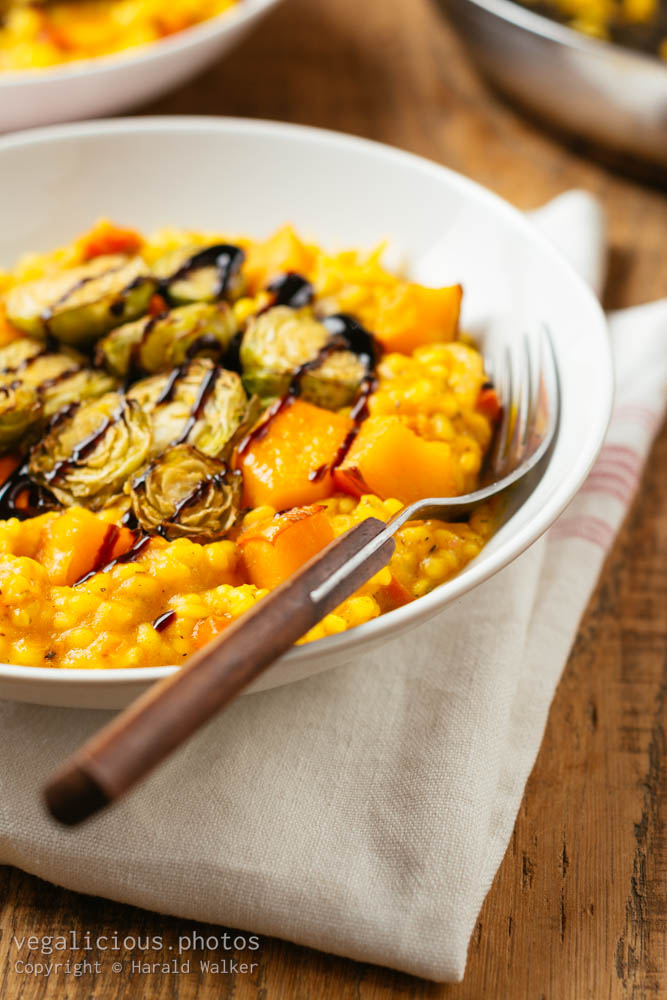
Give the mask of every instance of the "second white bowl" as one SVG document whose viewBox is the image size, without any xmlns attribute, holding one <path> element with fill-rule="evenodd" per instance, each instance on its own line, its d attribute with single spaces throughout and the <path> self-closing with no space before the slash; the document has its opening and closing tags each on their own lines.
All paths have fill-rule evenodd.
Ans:
<svg viewBox="0 0 667 1000">
<path fill-rule="evenodd" d="M 71 62 L 50 68 L 0 73 L 0 131 L 16 130 L 120 112 L 156 98 L 200 72 L 239 43 L 257 22 L 282 0 L 242 0 L 238 5 L 218 16 L 151 44 L 96 58 Z"/>
</svg>

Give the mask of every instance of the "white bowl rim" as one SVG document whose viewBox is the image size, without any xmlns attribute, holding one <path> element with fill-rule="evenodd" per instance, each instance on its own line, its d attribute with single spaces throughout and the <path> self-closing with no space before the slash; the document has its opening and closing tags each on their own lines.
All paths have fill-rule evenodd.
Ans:
<svg viewBox="0 0 667 1000">
<path fill-rule="evenodd" d="M 0 72 L 0 91 L 30 85 L 52 84 L 77 78 L 91 78 L 118 69 L 126 68 L 131 63 L 152 63 L 172 53 L 186 51 L 197 46 L 206 40 L 234 27 L 241 27 L 263 13 L 280 4 L 283 0 L 241 0 L 232 7 L 200 22 L 161 38 L 115 52 L 70 61 L 43 68 L 35 67 Z"/>
<path fill-rule="evenodd" d="M 180 131 L 185 132 L 257 133 L 270 137 L 304 137 L 332 146 L 343 146 L 394 160 L 430 174 L 446 173 L 451 184 L 492 205 L 495 211 L 504 215 L 549 257 L 568 271 L 570 280 L 589 303 L 599 320 L 597 329 L 591 328 L 588 335 L 597 337 L 600 362 L 600 382 L 603 392 L 597 412 L 597 426 L 587 428 L 590 442 L 539 512 L 483 561 L 474 560 L 460 573 L 428 594 L 406 605 L 347 631 L 293 648 L 279 660 L 296 664 L 312 657 L 314 648 L 329 657 L 350 647 L 350 651 L 372 639 L 406 630 L 412 625 L 481 584 L 518 557 L 545 532 L 568 505 L 584 481 L 599 453 L 610 421 L 614 388 L 613 368 L 605 315 L 594 293 L 572 266 L 519 209 L 485 187 L 455 171 L 427 158 L 373 140 L 315 127 L 257 119 L 207 116 L 148 116 L 86 121 L 25 130 L 0 138 L 0 158 L 5 149 L 44 144 L 56 140 L 107 134 Z M 62 668 L 34 667 L 0 663 L 0 679 L 33 682 L 56 686 L 76 684 L 108 686 L 155 682 L 179 670 L 179 666 L 116 668 Z"/>
</svg>

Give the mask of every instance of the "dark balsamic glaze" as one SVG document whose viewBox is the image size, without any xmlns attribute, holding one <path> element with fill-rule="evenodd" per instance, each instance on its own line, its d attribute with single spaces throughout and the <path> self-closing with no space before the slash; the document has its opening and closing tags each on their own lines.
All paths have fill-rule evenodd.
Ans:
<svg viewBox="0 0 667 1000">
<path fill-rule="evenodd" d="M 237 454 L 240 458 L 248 451 L 253 444 L 261 440 L 267 435 L 270 425 L 276 417 L 291 405 L 297 394 L 288 394 L 274 401 L 265 412 L 263 420 L 252 429 L 240 442 L 237 448 Z"/>
<path fill-rule="evenodd" d="M 98 550 L 91 570 L 75 581 L 74 586 L 75 586 L 89 579 L 110 564 L 112 553 L 120 533 L 120 528 L 114 524 L 110 524 L 107 528 L 101 544 Z"/>
<path fill-rule="evenodd" d="M 210 334 L 203 334 L 196 338 L 188 347 L 186 353 L 187 358 L 191 359 L 203 352 L 211 352 L 219 356 L 222 352 L 223 346 L 218 338 Z"/>
<path fill-rule="evenodd" d="M 133 510 L 130 507 L 125 513 L 121 519 L 121 524 L 129 528 L 130 530 L 135 531 L 138 529 L 138 520 Z"/>
<path fill-rule="evenodd" d="M 318 482 L 322 480 L 326 475 L 329 470 L 327 463 L 320 465 L 316 470 L 312 470 L 308 477 L 310 482 Z"/>
<path fill-rule="evenodd" d="M 49 352 L 44 344 L 37 353 L 26 358 L 14 367 L 7 367 L 0 370 L 1 375 L 17 374 L 25 370 L 29 367 L 39 358 L 49 353 Z"/>
<path fill-rule="evenodd" d="M 166 629 L 176 617 L 176 611 L 170 610 L 157 617 L 152 623 L 153 628 L 159 633 L 160 633 Z"/>
<path fill-rule="evenodd" d="M 81 369 L 77 367 L 73 367 L 64 370 L 59 374 L 48 379 L 43 380 L 37 387 L 38 391 L 43 391 L 53 387 L 70 378 L 74 375 L 79 373 Z"/>
<path fill-rule="evenodd" d="M 209 398 L 215 387 L 220 371 L 219 367 L 213 367 L 202 381 L 188 418 L 179 437 L 172 443 L 176 445 L 186 442 L 192 430 L 202 414 Z"/>
<path fill-rule="evenodd" d="M 228 344 L 221 362 L 222 366 L 227 370 L 242 374 L 242 367 L 240 357 L 240 350 L 243 337 L 243 330 L 239 330 L 232 338 Z"/>
<path fill-rule="evenodd" d="M 219 473 L 205 477 L 193 488 L 191 492 L 181 499 L 176 505 L 172 514 L 165 520 L 165 525 L 173 524 L 177 522 L 183 510 L 195 504 L 203 497 L 210 485 L 215 485 L 222 484 L 222 479 L 225 469 Z M 162 525 L 157 528 L 157 533 L 163 537 L 168 539 L 169 535 L 168 528 Z M 141 486 L 145 485 L 145 480 L 142 480 Z"/>
<path fill-rule="evenodd" d="M 157 322 L 163 320 L 169 315 L 169 311 L 165 310 L 152 315 L 146 319 L 141 335 L 140 339 L 131 346 L 128 369 L 124 379 L 122 388 L 124 392 L 128 390 L 134 382 L 144 377 L 145 373 L 140 362 L 140 353 L 149 335 L 154 328 Z"/>
<path fill-rule="evenodd" d="M 155 402 L 155 406 L 160 406 L 172 401 L 177 384 L 179 380 L 183 375 L 185 370 L 185 366 L 180 366 L 173 369 L 169 374 L 167 380 Z"/>
<path fill-rule="evenodd" d="M 139 287 L 148 280 L 146 275 L 138 275 L 122 289 L 121 294 L 109 305 L 109 312 L 116 317 L 122 316 L 126 305 L 126 297 L 130 292 Z M 112 269 L 105 273 L 112 273 L 116 270 L 120 270 L 125 265 L 123 264 L 118 267 Z"/>
<path fill-rule="evenodd" d="M 13 517 L 23 520 L 31 518 L 59 506 L 57 501 L 50 492 L 34 482 L 28 473 L 28 461 L 26 460 L 13 471 L 10 475 L 0 486 L 0 518 L 5 519 Z"/>
<path fill-rule="evenodd" d="M 49 431 L 55 428 L 75 413 L 81 404 L 79 401 L 72 401 L 59 409 L 51 418 L 48 425 L 48 429 Z"/>
<path fill-rule="evenodd" d="M 245 253 L 241 248 L 230 244 L 217 244 L 203 249 L 193 255 L 173 274 L 168 278 L 162 280 L 161 287 L 168 297 L 169 291 L 169 286 L 172 282 L 186 278 L 191 272 L 200 268 L 215 267 L 217 272 L 218 282 L 215 292 L 216 297 L 222 297 L 227 290 L 232 278 L 239 272 L 245 258 Z"/>
<path fill-rule="evenodd" d="M 369 417 L 369 399 L 371 395 L 377 388 L 377 380 L 373 374 L 369 374 L 363 380 L 355 403 L 350 414 L 353 425 L 337 452 L 330 468 L 331 472 L 343 463 L 359 432 L 363 423 Z"/>
<path fill-rule="evenodd" d="M 274 296 L 272 302 L 259 312 L 261 313 L 276 306 L 287 306 L 293 309 L 300 309 L 312 303 L 314 299 L 314 289 L 311 283 L 301 275 L 293 271 L 288 271 L 275 278 L 267 287 L 267 291 L 271 292 Z"/>
<path fill-rule="evenodd" d="M 345 348 L 358 356 L 363 362 L 368 372 L 375 370 L 380 352 L 380 347 L 373 335 L 368 331 L 356 320 L 348 314 L 341 313 L 324 318 L 322 322 L 333 337 L 341 337 L 345 344 Z"/>
<path fill-rule="evenodd" d="M 70 469 L 75 466 L 92 453 L 107 433 L 120 417 L 120 409 L 108 417 L 107 417 L 97 429 L 85 438 L 74 447 L 70 456 L 57 462 L 45 476 L 48 483 L 56 482 Z M 62 418 L 62 410 L 56 416 Z"/>
<path fill-rule="evenodd" d="M 84 583 L 93 576 L 100 572 L 108 572 L 113 569 L 116 565 L 122 564 L 126 564 L 135 560 L 139 557 L 151 540 L 150 536 L 146 534 L 141 534 L 135 541 L 133 545 L 129 550 L 104 564 L 96 566 L 76 581 L 75 580 L 74 586 Z"/>
</svg>

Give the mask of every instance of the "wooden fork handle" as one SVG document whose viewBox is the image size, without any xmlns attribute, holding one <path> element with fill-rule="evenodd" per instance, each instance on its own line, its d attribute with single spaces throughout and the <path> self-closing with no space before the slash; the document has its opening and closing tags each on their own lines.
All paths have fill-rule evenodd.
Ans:
<svg viewBox="0 0 667 1000">
<path fill-rule="evenodd" d="M 385 523 L 370 517 L 336 540 L 229 627 L 222 635 L 190 658 L 180 670 L 154 686 L 79 749 L 50 780 L 45 789 L 46 805 L 53 816 L 67 825 L 76 824 L 118 798 L 203 725 L 320 620 L 387 563 L 396 547 L 393 538 L 381 537 L 386 530 Z"/>
</svg>

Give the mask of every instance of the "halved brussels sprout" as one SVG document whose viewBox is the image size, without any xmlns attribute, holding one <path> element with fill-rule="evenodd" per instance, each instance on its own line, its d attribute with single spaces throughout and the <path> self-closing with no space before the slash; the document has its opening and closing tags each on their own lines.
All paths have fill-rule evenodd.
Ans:
<svg viewBox="0 0 667 1000">
<path fill-rule="evenodd" d="M 86 359 L 76 351 L 66 348 L 59 352 L 49 351 L 44 344 L 26 336 L 11 342 L 0 350 L 0 371 L 6 374 L 13 373 L 14 379 L 36 390 L 43 407 L 43 416 L 49 418 L 69 402 L 95 398 L 115 388 L 114 380 L 107 373 L 85 368 Z"/>
<path fill-rule="evenodd" d="M 98 399 L 79 405 L 71 404 L 55 416 L 46 435 L 32 450 L 29 462 L 29 471 L 34 480 L 47 488 L 65 505 L 79 504 L 99 511 L 121 493 L 128 478 L 147 461 L 151 440 L 150 420 L 135 401 L 126 400 L 120 392 L 110 392 Z"/>
<path fill-rule="evenodd" d="M 327 352 L 327 345 L 331 343 L 331 332 L 307 310 L 294 310 L 286 306 L 277 306 L 266 311 L 249 322 L 243 337 L 240 352 L 244 384 L 248 393 L 257 393 L 264 401 L 287 394 L 294 375 L 298 376 L 299 394 L 305 399 L 324 408 L 335 410 L 351 404 L 366 371 L 365 363 L 354 352 L 332 346 L 331 353 Z"/>
<path fill-rule="evenodd" d="M 237 374 L 218 367 L 208 359 L 198 359 L 165 375 L 158 375 L 138 381 L 127 391 L 127 398 L 135 401 L 148 416 L 152 424 L 151 456 L 159 455 L 172 444 L 190 443 L 203 453 L 215 457 L 220 456 L 245 419 L 248 403 L 240 378 Z"/>
<path fill-rule="evenodd" d="M 156 279 L 149 275 L 147 266 L 141 257 L 128 258 L 124 255 L 108 255 L 97 257 L 83 265 L 63 271 L 57 274 L 19 285 L 9 290 L 5 302 L 8 319 L 13 325 L 40 339 L 44 339 L 49 335 L 64 343 L 73 345 L 89 343 L 119 324 L 143 315 L 157 286 Z"/>
<path fill-rule="evenodd" d="M 37 392 L 31 387 L 9 375 L 0 378 L 0 451 L 8 451 L 20 444 L 31 430 L 36 427 L 42 416 L 42 406 Z"/>
<path fill-rule="evenodd" d="M 38 357 L 47 353 L 48 349 L 43 343 L 31 337 L 19 337 L 0 348 L 0 373 L 5 374 L 13 374 L 22 371 Z"/>
<path fill-rule="evenodd" d="M 206 247 L 188 246 L 179 248 L 160 258 L 153 267 L 153 272 L 161 281 L 161 288 L 171 303 L 182 304 L 197 302 L 211 302 L 224 297 L 233 301 L 243 293 L 245 282 L 240 272 L 245 255 L 239 247 L 227 244 L 217 244 Z"/>
<path fill-rule="evenodd" d="M 140 526 L 150 534 L 159 534 L 168 539 L 187 537 L 202 543 L 219 539 L 232 527 L 238 518 L 241 505 L 242 475 L 228 468 L 224 462 L 203 454 L 190 445 L 182 444 L 169 449 L 132 482 L 130 489 L 132 510 Z"/>
<path fill-rule="evenodd" d="M 43 404 L 45 418 L 52 417 L 70 403 L 96 399 L 116 389 L 117 383 L 105 372 L 88 368 L 82 368 L 75 370 L 64 368 L 56 375 L 55 366 L 51 367 L 52 376 L 41 379 L 37 388 Z M 63 355 L 53 355 L 53 359 L 61 359 Z M 43 374 L 48 370 L 45 358 Z"/>
<path fill-rule="evenodd" d="M 238 329 L 232 308 L 225 301 L 216 304 L 197 303 L 180 307 L 154 317 L 146 317 L 116 328 L 98 343 L 96 351 L 96 363 L 104 366 L 115 375 L 123 377 L 131 371 L 155 373 L 173 368 L 196 356 L 221 357 Z"/>
</svg>

